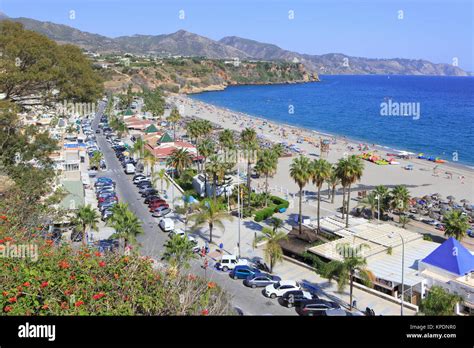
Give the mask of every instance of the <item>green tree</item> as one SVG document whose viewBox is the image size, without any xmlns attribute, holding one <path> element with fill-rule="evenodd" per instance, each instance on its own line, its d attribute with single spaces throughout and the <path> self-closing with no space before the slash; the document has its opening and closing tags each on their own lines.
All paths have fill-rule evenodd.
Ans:
<svg viewBox="0 0 474 348">
<path fill-rule="evenodd" d="M 457 303 L 463 303 L 462 297 L 457 295 L 449 293 L 439 286 L 433 286 L 428 292 L 427 296 L 422 300 L 421 304 L 420 309 L 425 315 L 434 316 L 451 316 L 455 314 L 455 307 Z"/>
<path fill-rule="evenodd" d="M 153 91 L 146 90 L 143 95 L 144 105 L 144 111 L 150 112 L 155 117 L 160 117 L 164 114 L 165 106 L 165 100 L 163 96 L 162 92 L 160 88 L 157 88 Z"/>
<path fill-rule="evenodd" d="M 262 235 L 256 237 L 255 245 L 256 244 L 264 240 L 266 243 L 264 251 L 264 255 L 265 261 L 269 263 L 270 267 L 270 272 L 272 272 L 275 264 L 283 259 L 283 251 L 279 243 L 279 242 L 283 240 L 287 240 L 286 234 L 278 231 L 278 229 L 273 228 L 273 229 L 264 227 L 262 230 Z"/>
<path fill-rule="evenodd" d="M 167 165 L 172 167 L 176 170 L 178 177 L 179 177 L 183 170 L 184 170 L 189 167 L 192 163 L 192 158 L 190 154 L 186 149 L 180 148 L 178 149 L 174 149 L 170 155 L 167 160 Z"/>
<path fill-rule="evenodd" d="M 340 180 L 337 174 L 336 166 L 332 166 L 331 169 L 330 174 L 327 179 L 328 187 L 328 195 L 330 192 L 331 200 L 331 204 L 333 204 L 334 203 L 336 188 L 340 183 Z"/>
<path fill-rule="evenodd" d="M 401 218 L 403 213 L 408 209 L 410 199 L 410 195 L 408 190 L 404 185 L 399 185 L 395 187 L 391 190 L 390 197 L 390 201 L 392 209 L 394 209 L 398 211 L 399 217 L 399 222 L 401 223 L 400 217 Z"/>
<path fill-rule="evenodd" d="M 172 267 L 179 271 L 182 268 L 189 268 L 191 260 L 197 258 L 197 254 L 193 251 L 194 245 L 186 236 L 173 235 L 165 244 L 165 249 L 163 257 Z"/>
<path fill-rule="evenodd" d="M 378 208 L 378 202 L 376 194 L 373 190 L 366 197 L 361 200 L 360 199 L 359 205 L 363 208 L 369 208 L 371 212 L 370 220 L 371 218 L 372 220 L 375 216 L 375 212 Z"/>
<path fill-rule="evenodd" d="M 301 155 L 293 160 L 290 167 L 290 174 L 291 178 L 295 181 L 299 188 L 299 233 L 302 234 L 302 203 L 303 189 L 310 179 L 311 169 L 311 163 L 309 159 Z"/>
<path fill-rule="evenodd" d="M 313 161 L 311 165 L 311 171 L 310 173 L 313 184 L 316 185 L 318 194 L 317 216 L 318 222 L 318 231 L 320 231 L 320 204 L 321 198 L 320 196 L 321 188 L 325 181 L 330 177 L 331 173 L 331 164 L 324 159 L 319 159 Z"/>
<path fill-rule="evenodd" d="M 368 270 L 366 268 L 367 263 L 365 258 L 361 256 L 362 248 L 368 248 L 368 244 L 361 244 L 358 248 L 351 247 L 348 243 L 338 244 L 337 247 L 339 253 L 342 257 L 342 261 L 334 260 L 325 265 L 322 271 L 322 275 L 330 280 L 337 278 L 338 291 L 342 292 L 349 281 L 350 289 L 350 300 L 349 307 L 352 311 L 353 297 L 353 285 L 354 277 L 356 273 L 365 286 L 371 286 L 375 278 L 373 274 Z"/>
<path fill-rule="evenodd" d="M 103 158 L 103 156 L 101 152 L 97 151 L 96 150 L 93 154 L 92 158 L 90 160 L 90 167 L 92 167 L 99 168 L 100 162 Z"/>
<path fill-rule="evenodd" d="M 164 185 L 166 182 L 166 186 L 168 189 L 171 182 L 166 173 L 166 170 L 164 169 L 160 169 L 159 171 L 152 173 L 152 182 L 154 187 L 159 179 L 161 187 L 161 192 L 164 192 Z"/>
<path fill-rule="evenodd" d="M 210 157 L 210 161 L 207 167 L 205 176 L 207 177 L 208 173 L 211 176 L 213 185 L 213 201 L 216 202 L 217 198 L 217 189 L 220 182 L 224 179 L 226 171 L 226 167 L 224 163 L 220 161 L 219 157 L 217 155 L 213 155 Z"/>
<path fill-rule="evenodd" d="M 99 216 L 96 210 L 90 205 L 86 205 L 81 207 L 77 210 L 76 215 L 74 219 L 74 223 L 81 226 L 82 238 L 82 244 L 86 246 L 86 234 L 88 229 L 97 229 L 97 225 L 99 221 Z"/>
<path fill-rule="evenodd" d="M 191 216 L 190 220 L 194 221 L 194 225 L 191 229 L 196 229 L 204 225 L 208 225 L 210 236 L 210 244 L 212 241 L 213 231 L 215 227 L 219 228 L 223 231 L 226 231 L 223 222 L 225 220 L 233 221 L 233 217 L 226 212 L 224 212 L 222 206 L 209 199 L 205 199 L 200 202 L 199 207 L 197 213 Z"/>
<path fill-rule="evenodd" d="M 177 108 L 173 108 L 170 114 L 167 119 L 168 122 L 172 123 L 173 131 L 173 138 L 176 142 L 176 126 L 178 123 L 182 118 Z"/>
<path fill-rule="evenodd" d="M 469 220 L 468 216 L 464 214 L 459 210 L 452 210 L 444 215 L 443 222 L 445 226 L 445 236 L 449 237 L 453 237 L 460 241 L 466 236 L 467 231 L 470 227 Z"/>
<path fill-rule="evenodd" d="M 277 155 L 273 150 L 269 149 L 265 149 L 259 152 L 257 161 L 255 167 L 256 172 L 260 175 L 265 175 L 265 208 L 268 204 L 268 178 L 272 176 L 276 173 L 278 164 L 278 159 Z"/>
<path fill-rule="evenodd" d="M 248 192 L 251 192 L 251 166 L 253 162 L 258 146 L 257 135 L 255 130 L 251 128 L 245 128 L 241 133 L 241 146 L 244 151 L 245 155 L 247 159 L 247 188 Z M 247 206 L 250 210 L 251 201 L 250 200 L 250 195 L 248 197 Z"/>
<path fill-rule="evenodd" d="M 350 200 L 351 185 L 360 179 L 363 173 L 364 166 L 361 159 L 354 155 L 352 155 L 344 159 L 340 159 L 337 165 L 336 170 L 338 176 L 341 181 L 341 185 L 343 186 L 343 205 L 342 214 L 344 219 L 344 212 L 346 215 L 346 228 L 349 224 Z M 347 190 L 347 200 L 346 197 L 346 188 Z"/>
<path fill-rule="evenodd" d="M 136 236 L 144 232 L 141 221 L 139 219 L 128 207 L 127 203 L 119 203 L 112 208 L 112 216 L 108 219 L 108 224 L 115 229 L 116 233 L 116 237 L 123 241 L 124 251 L 128 245 L 136 243 Z"/>
<path fill-rule="evenodd" d="M 219 134 L 219 138 L 218 138 L 221 149 L 224 153 L 224 161 L 228 161 L 227 155 L 229 151 L 231 151 L 235 149 L 235 144 L 233 131 L 229 129 L 225 129 Z"/>
</svg>

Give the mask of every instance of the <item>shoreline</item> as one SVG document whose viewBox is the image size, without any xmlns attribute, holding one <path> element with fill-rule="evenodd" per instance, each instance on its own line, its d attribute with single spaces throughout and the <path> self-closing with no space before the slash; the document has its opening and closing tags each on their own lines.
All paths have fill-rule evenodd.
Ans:
<svg viewBox="0 0 474 348">
<path fill-rule="evenodd" d="M 386 145 L 374 143 L 365 139 L 358 139 L 354 137 L 350 137 L 340 134 L 329 133 L 324 131 L 312 129 L 302 126 L 285 123 L 280 121 L 276 121 L 260 116 L 245 113 L 225 107 L 213 104 L 196 99 L 191 96 L 200 93 L 193 93 L 191 94 L 175 94 L 175 95 L 193 100 L 192 101 L 197 102 L 211 106 L 215 108 L 224 110 L 228 112 L 260 121 L 282 126 L 298 131 L 308 132 L 317 136 L 333 138 L 342 141 L 344 141 L 350 144 L 372 144 L 371 148 L 380 152 L 392 153 L 393 152 L 400 152 L 404 151 L 414 153 L 413 157 L 408 161 L 412 161 L 416 164 L 430 166 L 430 163 L 434 167 L 437 163 L 430 161 L 416 158 L 418 152 L 410 151 L 403 149 L 399 149 Z M 452 161 L 447 161 L 441 164 L 453 170 L 464 171 L 474 174 L 474 163 L 473 165 L 462 163 L 456 163 Z M 382 156 L 386 156 L 386 154 L 381 154 Z"/>
</svg>

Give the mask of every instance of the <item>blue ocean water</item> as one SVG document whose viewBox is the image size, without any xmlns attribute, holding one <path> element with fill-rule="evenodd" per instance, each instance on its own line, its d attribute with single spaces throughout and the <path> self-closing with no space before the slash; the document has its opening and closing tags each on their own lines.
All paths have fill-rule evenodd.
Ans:
<svg viewBox="0 0 474 348">
<path fill-rule="evenodd" d="M 346 136 L 353 139 L 417 153 L 422 152 L 427 155 L 438 156 L 451 162 L 455 153 L 460 164 L 474 165 L 474 77 L 390 76 L 373 75 L 369 76 L 321 76 L 321 82 L 301 84 L 250 86 L 232 86 L 223 91 L 194 94 L 192 98 L 241 112 L 275 121 L 333 134 Z M 411 116 L 382 115 L 382 105 L 391 102 L 392 109 L 397 103 L 414 103 Z M 419 105 L 419 116 L 415 111 Z M 289 112 L 293 107 L 293 113 Z"/>
</svg>

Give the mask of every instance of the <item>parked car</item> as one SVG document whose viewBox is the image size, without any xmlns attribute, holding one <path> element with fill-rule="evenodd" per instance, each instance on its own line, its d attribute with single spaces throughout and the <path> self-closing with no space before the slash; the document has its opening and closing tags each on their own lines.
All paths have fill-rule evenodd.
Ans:
<svg viewBox="0 0 474 348">
<path fill-rule="evenodd" d="M 297 313 L 302 316 L 318 316 L 325 315 L 327 310 L 336 309 L 340 309 L 340 305 L 334 302 L 320 299 L 315 299 L 313 300 L 309 300 L 301 302 L 299 307 L 295 308 Z"/>
<path fill-rule="evenodd" d="M 283 296 L 286 292 L 296 290 L 301 290 L 301 287 L 298 282 L 291 280 L 282 280 L 282 281 L 266 286 L 264 292 L 265 296 L 269 297 L 273 299 L 277 297 Z"/>
<path fill-rule="evenodd" d="M 149 208 L 150 212 L 152 212 L 159 208 L 164 206 L 169 207 L 169 204 L 165 202 L 161 201 L 156 201 L 149 204 Z"/>
<path fill-rule="evenodd" d="M 238 265 L 248 265 L 248 261 L 244 259 L 240 259 L 235 255 L 223 255 L 220 261 L 216 263 L 216 268 L 224 271 L 225 272 L 233 269 Z"/>
<path fill-rule="evenodd" d="M 112 200 L 118 201 L 118 197 L 114 194 L 109 196 L 109 195 L 101 197 L 98 198 L 98 203 L 101 203 L 105 201 L 114 201 Z"/>
<path fill-rule="evenodd" d="M 249 276 L 243 282 L 243 284 L 247 286 L 252 288 L 261 287 L 265 287 L 268 285 L 281 281 L 281 278 L 277 276 L 272 275 L 265 273 L 260 273 Z"/>
<path fill-rule="evenodd" d="M 169 232 L 173 230 L 174 228 L 174 222 L 172 219 L 168 218 L 162 218 L 159 223 L 159 227 L 165 232 Z"/>
<path fill-rule="evenodd" d="M 184 230 L 180 229 L 176 229 L 169 232 L 168 237 L 172 238 L 174 236 L 186 237 L 189 241 L 196 245 L 198 244 L 196 238 L 186 233 Z"/>
<path fill-rule="evenodd" d="M 101 217 L 102 221 L 107 221 L 113 214 L 112 210 L 108 209 L 103 211 Z"/>
<path fill-rule="evenodd" d="M 281 298 L 282 304 L 287 307 L 289 308 L 300 305 L 300 303 L 306 300 L 318 299 L 318 296 L 315 294 L 311 294 L 310 292 L 301 290 L 296 290 L 292 291 L 289 291 L 284 294 Z"/>
<path fill-rule="evenodd" d="M 170 206 L 162 206 L 160 207 L 155 209 L 152 214 L 153 217 L 161 217 L 165 216 L 171 212 L 171 209 L 168 207 Z"/>
<path fill-rule="evenodd" d="M 146 197 L 151 195 L 155 195 L 159 193 L 158 192 L 156 189 L 152 188 L 150 188 L 143 190 L 141 193 L 142 197 Z"/>
<path fill-rule="evenodd" d="M 234 279 L 245 279 L 250 276 L 253 276 L 260 273 L 260 271 L 256 268 L 251 267 L 247 265 L 239 265 L 234 267 L 234 269 L 230 272 L 229 276 Z"/>
<path fill-rule="evenodd" d="M 145 204 L 150 204 L 152 202 L 157 201 L 161 201 L 163 200 L 160 196 L 156 195 L 150 195 L 146 197 L 144 201 Z"/>
<path fill-rule="evenodd" d="M 467 235 L 472 238 L 474 238 L 474 230 L 472 229 L 468 229 L 467 231 Z"/>
</svg>

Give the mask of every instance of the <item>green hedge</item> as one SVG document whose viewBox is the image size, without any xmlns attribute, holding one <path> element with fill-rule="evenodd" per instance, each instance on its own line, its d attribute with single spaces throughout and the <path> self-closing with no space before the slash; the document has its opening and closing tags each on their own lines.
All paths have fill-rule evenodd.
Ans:
<svg viewBox="0 0 474 348">
<path fill-rule="evenodd" d="M 259 222 L 265 220 L 273 215 L 274 213 L 279 212 L 280 209 L 283 208 L 287 209 L 289 206 L 289 202 L 279 197 L 275 196 L 271 196 L 270 198 L 272 202 L 273 203 L 266 208 L 260 210 L 255 213 L 254 221 Z"/>
</svg>

